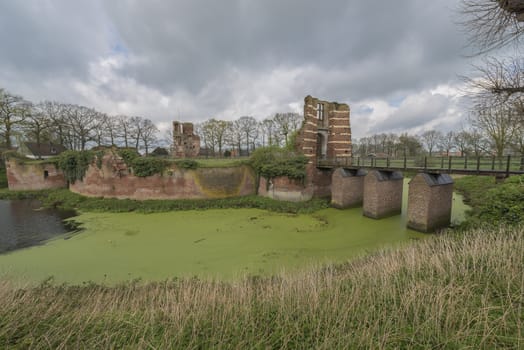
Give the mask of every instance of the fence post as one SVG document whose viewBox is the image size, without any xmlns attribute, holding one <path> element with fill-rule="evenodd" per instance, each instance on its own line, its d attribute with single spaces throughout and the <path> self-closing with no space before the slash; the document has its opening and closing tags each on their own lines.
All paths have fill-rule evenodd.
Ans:
<svg viewBox="0 0 524 350">
<path fill-rule="evenodd" d="M 357 167 L 361 166 L 360 165 L 360 157 L 357 157 Z"/>
<path fill-rule="evenodd" d="M 492 163 L 491 170 L 494 170 L 495 168 L 495 156 L 492 156 Z"/>
<path fill-rule="evenodd" d="M 427 156 L 424 156 L 424 170 L 428 169 L 427 168 Z"/>
<path fill-rule="evenodd" d="M 511 156 L 509 154 L 507 157 L 506 172 L 506 177 L 509 177 L 510 167 L 511 160 Z"/>
<path fill-rule="evenodd" d="M 403 166 L 404 164 L 404 169 L 408 168 L 407 167 L 407 158 L 408 157 L 404 156 L 404 162 Z"/>
<path fill-rule="evenodd" d="M 443 169 L 444 167 L 444 157 L 441 157 L 441 167 L 439 168 Z"/>
<path fill-rule="evenodd" d="M 448 171 L 451 171 L 452 163 L 452 156 L 448 156 Z"/>
<path fill-rule="evenodd" d="M 387 168 L 391 167 L 390 166 L 390 159 L 388 155 L 387 160 Z"/>
<path fill-rule="evenodd" d="M 466 154 L 464 162 L 464 169 L 467 169 L 468 163 L 468 158 Z"/>
</svg>

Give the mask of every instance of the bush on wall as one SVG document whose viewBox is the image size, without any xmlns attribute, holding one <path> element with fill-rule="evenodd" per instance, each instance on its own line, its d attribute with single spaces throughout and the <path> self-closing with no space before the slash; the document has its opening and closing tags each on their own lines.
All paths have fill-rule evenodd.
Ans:
<svg viewBox="0 0 524 350">
<path fill-rule="evenodd" d="M 286 176 L 292 179 L 304 180 L 306 176 L 306 165 L 309 159 L 303 155 L 301 155 L 289 150 L 273 146 L 260 148 L 254 151 L 250 159 L 251 166 L 252 166 L 258 175 L 267 178 L 273 178 L 279 176 Z"/>
<path fill-rule="evenodd" d="M 132 163 L 133 175 L 140 177 L 144 177 L 151 176 L 155 174 L 161 174 L 165 170 L 168 165 L 168 162 L 162 159 L 151 157 L 140 157 L 133 160 Z"/>
<path fill-rule="evenodd" d="M 78 180 L 82 180 L 90 164 L 93 162 L 95 155 L 92 151 L 65 151 L 58 157 L 58 161 L 57 165 L 63 172 L 66 179 L 69 183 L 74 183 Z"/>
</svg>

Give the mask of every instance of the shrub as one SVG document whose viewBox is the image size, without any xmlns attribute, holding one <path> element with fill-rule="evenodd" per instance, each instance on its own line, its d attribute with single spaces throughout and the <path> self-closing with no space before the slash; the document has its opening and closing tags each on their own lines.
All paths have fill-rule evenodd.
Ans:
<svg viewBox="0 0 524 350">
<path fill-rule="evenodd" d="M 197 161 L 190 159 L 185 159 L 181 160 L 175 161 L 176 166 L 180 168 L 187 169 L 194 169 L 198 168 L 199 165 Z"/>
<path fill-rule="evenodd" d="M 493 178 L 488 177 L 472 176 L 461 178 L 456 180 L 456 189 L 465 195 L 467 203 L 472 206 L 472 210 L 469 214 L 469 224 L 478 225 L 498 225 L 502 224 L 513 225 L 517 225 L 524 222 L 524 175 L 519 176 L 513 176 L 507 179 L 502 183 L 496 184 Z"/>
<path fill-rule="evenodd" d="M 74 183 L 78 180 L 82 180 L 89 166 L 94 159 L 95 154 L 90 151 L 64 151 L 58 158 L 57 166 L 63 171 L 66 180 L 70 183 Z"/>
<path fill-rule="evenodd" d="M 300 155 L 288 150 L 276 147 L 263 147 L 254 151 L 250 159 L 251 166 L 252 166 L 258 175 L 268 178 L 271 178 L 279 176 L 286 176 L 290 178 L 303 180 L 306 176 L 306 166 L 308 159 L 304 155 Z"/>
<path fill-rule="evenodd" d="M 140 177 L 145 177 L 150 176 L 156 174 L 161 174 L 165 169 L 168 165 L 168 162 L 162 159 L 151 157 L 138 157 L 132 161 L 132 167 L 134 175 Z"/>
<path fill-rule="evenodd" d="M 129 148 L 118 149 L 118 155 L 123 159 L 125 163 L 128 167 L 132 167 L 133 161 L 138 158 L 140 157 L 140 155 L 135 149 Z"/>
</svg>

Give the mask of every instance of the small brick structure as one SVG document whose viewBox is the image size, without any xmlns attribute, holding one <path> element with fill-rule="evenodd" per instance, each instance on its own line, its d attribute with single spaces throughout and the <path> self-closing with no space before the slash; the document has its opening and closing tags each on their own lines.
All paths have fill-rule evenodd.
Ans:
<svg viewBox="0 0 524 350">
<path fill-rule="evenodd" d="M 395 171 L 384 171 L 372 170 L 365 176 L 364 183 L 363 215 L 371 218 L 378 219 L 399 214 L 401 213 L 402 207 L 403 181 L 403 176 L 401 172 Z"/>
<path fill-rule="evenodd" d="M 364 185 L 364 179 L 367 172 L 362 169 L 354 170 L 356 169 L 351 169 L 337 168 L 332 175 L 331 196 L 331 205 L 337 208 L 347 208 L 361 205 L 363 201 Z"/>
<path fill-rule="evenodd" d="M 9 190 L 14 190 L 18 191 L 25 190 L 33 190 L 52 189 L 67 188 L 67 182 L 63 173 L 55 164 L 42 162 L 41 161 L 33 163 L 29 162 L 21 162 L 13 158 L 13 159 L 6 160 L 6 172 Z"/>
<path fill-rule="evenodd" d="M 172 153 L 173 157 L 178 158 L 189 158 L 198 156 L 200 151 L 200 137 L 194 133 L 194 127 L 192 123 L 185 123 L 174 121 L 173 124 L 173 146 Z"/>
<path fill-rule="evenodd" d="M 408 227 L 415 230 L 428 233 L 449 226 L 451 220 L 451 216 L 453 189 L 453 181 L 450 175 L 446 174 L 440 174 L 418 173 L 409 183 L 408 206 Z"/>
</svg>

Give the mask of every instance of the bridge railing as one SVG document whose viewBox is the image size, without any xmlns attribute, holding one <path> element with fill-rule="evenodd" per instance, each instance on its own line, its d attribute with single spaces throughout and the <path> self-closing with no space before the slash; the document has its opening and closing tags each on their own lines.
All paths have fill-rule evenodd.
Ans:
<svg viewBox="0 0 524 350">
<path fill-rule="evenodd" d="M 323 167 L 351 167 L 374 168 L 386 168 L 412 170 L 431 170 L 460 172 L 461 171 L 470 173 L 479 172 L 487 172 L 511 174 L 524 174 L 524 156 L 507 156 L 501 157 L 489 156 L 471 157 L 465 156 L 461 157 L 451 156 L 421 156 L 419 157 L 403 157 L 399 158 L 389 157 L 338 157 L 327 159 L 322 159 L 318 161 L 318 166 Z"/>
</svg>

